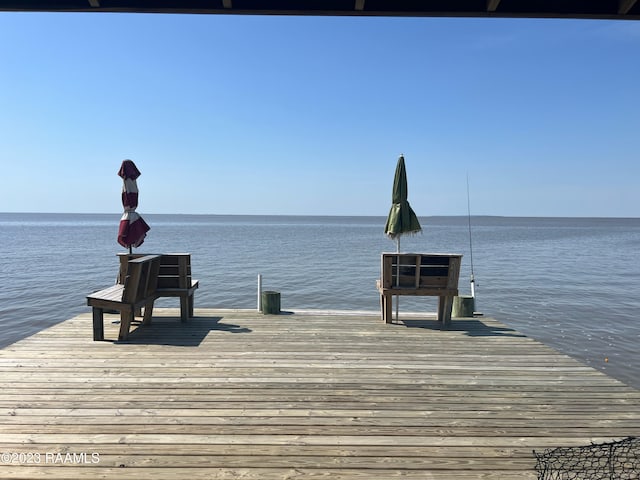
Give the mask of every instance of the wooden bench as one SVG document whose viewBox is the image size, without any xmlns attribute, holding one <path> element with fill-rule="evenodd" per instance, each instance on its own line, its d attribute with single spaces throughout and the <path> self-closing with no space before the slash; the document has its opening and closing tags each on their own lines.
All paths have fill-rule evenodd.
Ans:
<svg viewBox="0 0 640 480">
<path fill-rule="evenodd" d="M 163 297 L 180 297 L 180 311 L 181 321 L 185 321 L 194 316 L 194 295 L 195 291 L 199 286 L 198 280 L 193 280 L 191 276 L 191 262 L 189 253 L 171 253 L 167 254 L 160 254 L 160 266 L 156 291 L 156 298 Z M 120 264 L 118 279 L 118 283 L 122 282 L 128 260 L 141 257 L 145 254 L 138 254 L 118 253 Z"/>
<path fill-rule="evenodd" d="M 383 253 L 381 259 L 381 279 L 377 281 L 377 287 L 381 296 L 381 303 L 382 317 L 385 323 L 392 323 L 392 297 L 398 295 L 429 296 L 439 296 L 438 311 L 438 320 L 446 324 L 450 323 L 454 296 L 458 296 L 458 281 L 462 254 L 443 254 Z"/>
<path fill-rule="evenodd" d="M 87 296 L 87 305 L 93 308 L 93 334 L 94 340 L 104 340 L 104 309 L 120 311 L 121 320 L 118 340 L 127 340 L 130 326 L 136 314 L 144 307 L 143 325 L 151 321 L 153 306 L 156 296 L 156 290 L 158 275 L 160 267 L 160 255 L 148 255 L 131 260 L 126 263 L 122 277 L 122 282 L 105 289 L 95 292 Z"/>
</svg>

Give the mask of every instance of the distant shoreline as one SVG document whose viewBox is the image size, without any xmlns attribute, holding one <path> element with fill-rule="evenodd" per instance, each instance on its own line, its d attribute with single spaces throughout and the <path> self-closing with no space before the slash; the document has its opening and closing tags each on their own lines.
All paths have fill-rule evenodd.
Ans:
<svg viewBox="0 0 640 480">
<path fill-rule="evenodd" d="M 152 213 L 141 210 L 141 214 L 147 216 L 195 217 L 217 217 L 222 218 L 237 217 L 256 218 L 254 217 L 275 218 L 368 218 L 374 219 L 381 218 L 386 218 L 387 214 L 377 215 L 366 215 L 348 214 L 344 215 L 328 214 L 243 214 L 217 213 Z M 471 219 L 525 219 L 538 220 L 543 219 L 558 220 L 569 219 L 574 220 L 578 219 L 591 220 L 640 220 L 640 217 L 596 216 L 520 216 L 472 214 Z M 121 216 L 123 212 L 99 213 L 73 212 L 15 212 L 0 212 L 0 215 L 20 215 L 81 216 Z M 467 219 L 469 215 L 417 215 L 422 219 Z"/>
</svg>

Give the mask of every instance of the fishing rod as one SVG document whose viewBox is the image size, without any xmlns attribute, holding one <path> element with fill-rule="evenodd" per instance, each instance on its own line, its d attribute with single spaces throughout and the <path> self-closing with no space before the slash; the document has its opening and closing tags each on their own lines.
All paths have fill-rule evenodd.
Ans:
<svg viewBox="0 0 640 480">
<path fill-rule="evenodd" d="M 470 260 L 471 272 L 470 281 L 471 295 L 474 300 L 475 305 L 475 280 L 474 276 L 473 255 L 471 224 L 470 197 L 469 188 L 469 177 L 467 172 L 466 180 L 467 186 L 468 222 L 469 240 L 470 256 Z"/>
</svg>

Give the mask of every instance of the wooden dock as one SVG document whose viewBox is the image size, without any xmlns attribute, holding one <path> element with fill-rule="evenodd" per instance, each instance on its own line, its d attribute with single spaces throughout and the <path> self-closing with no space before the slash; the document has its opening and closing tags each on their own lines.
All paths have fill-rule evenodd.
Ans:
<svg viewBox="0 0 640 480">
<path fill-rule="evenodd" d="M 0 479 L 243 479 L 247 480 L 298 479 L 536 479 L 534 451 L 559 446 L 581 446 L 640 435 L 640 392 L 527 337 L 490 318 L 456 319 L 443 331 L 433 317 L 409 318 L 399 324 L 384 325 L 378 315 L 297 313 L 269 317 L 250 311 L 196 309 L 196 318 L 181 324 L 178 309 L 157 309 L 153 325 L 134 330 L 128 342 L 93 342 L 90 311 L 0 350 Z M 105 338 L 117 339 L 117 315 L 105 315 Z"/>
</svg>

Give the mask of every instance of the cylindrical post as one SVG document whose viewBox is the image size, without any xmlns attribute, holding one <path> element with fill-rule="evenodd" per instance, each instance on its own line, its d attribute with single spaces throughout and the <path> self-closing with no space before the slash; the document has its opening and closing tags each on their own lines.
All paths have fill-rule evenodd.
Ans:
<svg viewBox="0 0 640 480">
<path fill-rule="evenodd" d="M 260 313 L 262 310 L 262 278 L 261 274 L 258 274 L 257 296 L 257 309 Z"/>
<path fill-rule="evenodd" d="M 464 295 L 454 297 L 453 301 L 452 316 L 455 317 L 474 317 L 474 298 L 471 296 Z"/>
<path fill-rule="evenodd" d="M 280 314 L 280 310 L 281 306 L 280 301 L 280 293 L 273 291 L 263 291 L 262 294 L 262 313 L 266 315 L 269 314 Z"/>
</svg>

